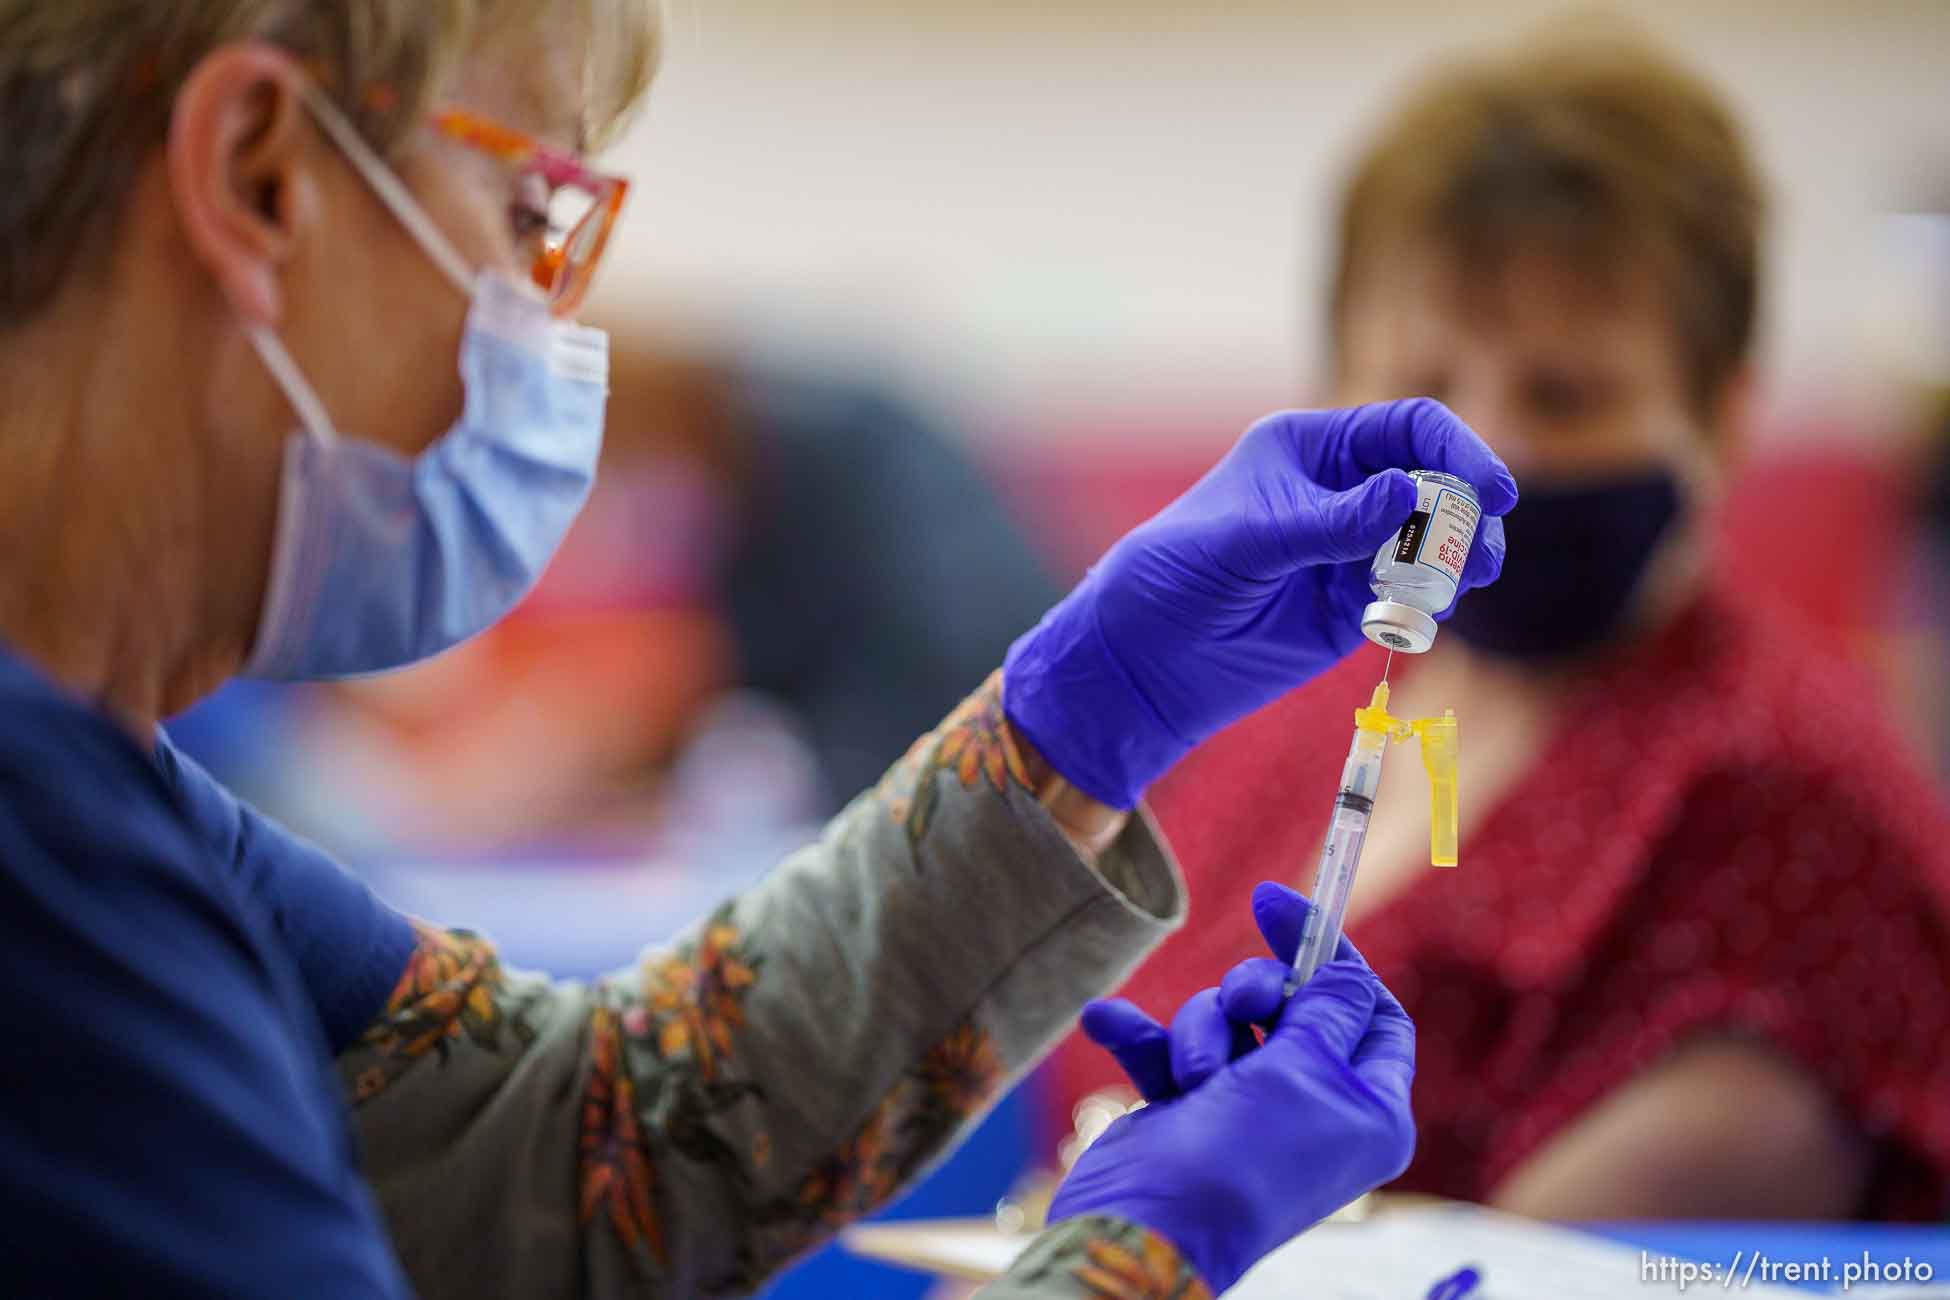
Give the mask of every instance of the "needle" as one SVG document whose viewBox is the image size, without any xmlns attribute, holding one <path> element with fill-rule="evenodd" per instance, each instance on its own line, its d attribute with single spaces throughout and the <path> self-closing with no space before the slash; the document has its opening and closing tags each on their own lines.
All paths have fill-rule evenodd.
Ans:
<svg viewBox="0 0 1950 1300">
<path fill-rule="evenodd" d="M 1392 662 L 1394 655 L 1393 649 L 1389 649 L 1382 680 L 1383 685 L 1388 682 L 1390 673 L 1392 668 Z"/>
</svg>

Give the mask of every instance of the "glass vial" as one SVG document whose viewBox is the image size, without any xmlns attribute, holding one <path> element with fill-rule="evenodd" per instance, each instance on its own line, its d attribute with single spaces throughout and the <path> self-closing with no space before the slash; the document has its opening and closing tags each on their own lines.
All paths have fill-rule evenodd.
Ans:
<svg viewBox="0 0 1950 1300">
<path fill-rule="evenodd" d="M 1466 481 L 1445 473 L 1422 470 L 1410 472 L 1418 488 L 1416 509 L 1394 538 L 1377 553 L 1371 572 L 1371 588 L 1378 599 L 1365 608 L 1361 628 L 1369 639 L 1391 650 L 1419 655 L 1432 647 L 1438 627 L 1433 616 L 1447 609 L 1456 596 L 1481 515 L 1478 495 Z"/>
</svg>

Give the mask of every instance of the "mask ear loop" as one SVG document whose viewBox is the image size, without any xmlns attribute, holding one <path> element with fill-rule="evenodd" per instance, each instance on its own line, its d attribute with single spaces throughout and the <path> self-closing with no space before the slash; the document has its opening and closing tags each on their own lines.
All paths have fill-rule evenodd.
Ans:
<svg viewBox="0 0 1950 1300">
<path fill-rule="evenodd" d="M 339 436 L 323 403 L 297 366 L 280 339 L 268 327 L 254 324 L 246 327 L 246 336 L 291 405 L 303 429 L 326 447 L 339 441 Z"/>
<path fill-rule="evenodd" d="M 473 276 L 464 259 L 385 162 L 327 97 L 310 85 L 301 92 L 306 105 L 325 132 L 427 254 L 465 297 L 473 297 Z M 338 434 L 325 407 L 280 340 L 268 327 L 252 324 L 245 334 L 292 406 L 304 429 L 327 446 L 338 441 Z"/>
<path fill-rule="evenodd" d="M 394 172 L 328 97 L 309 85 L 302 91 L 304 101 L 322 128 L 390 210 L 464 296 L 472 298 L 475 273 Z"/>
</svg>

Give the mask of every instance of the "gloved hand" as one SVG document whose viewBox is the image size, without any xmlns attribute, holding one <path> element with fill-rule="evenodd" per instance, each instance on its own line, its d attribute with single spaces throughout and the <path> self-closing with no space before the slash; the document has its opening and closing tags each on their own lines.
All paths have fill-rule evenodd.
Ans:
<svg viewBox="0 0 1950 1300">
<path fill-rule="evenodd" d="M 1152 782 L 1201 740 L 1330 667 L 1361 641 L 1360 612 L 1373 597 L 1367 577 L 1375 553 L 1411 515 L 1417 495 L 1406 468 L 1446 470 L 1475 486 L 1485 513 L 1460 589 L 1494 581 L 1505 549 L 1500 518 L 1517 503 L 1515 480 L 1487 446 L 1447 409 L 1431 399 L 1411 399 L 1342 410 L 1282 413 L 1255 424 L 1221 462 L 1179 499 L 1115 544 L 1070 594 L 1012 646 L 1004 665 L 1005 714 L 1060 775 L 1101 803 L 1128 810 Z"/>
<path fill-rule="evenodd" d="M 1414 1028 L 1398 1003 L 1345 941 L 1336 958 L 1282 1006 L 1286 963 L 1261 957 L 1236 966 L 1221 986 L 1190 998 L 1167 1032 L 1125 1001 L 1092 1003 L 1085 1013 L 1085 1032 L 1112 1051 L 1150 1104 L 1117 1120 L 1079 1159 L 1050 1205 L 1050 1222 L 1085 1214 L 1108 1214 L 1143 1224 L 1173 1242 L 1216 1293 L 1228 1288 L 1264 1255 L 1362 1193 L 1399 1175 L 1413 1154 L 1414 1132 L 1409 1106 L 1414 1054 Z M 1291 953 L 1307 912 L 1305 898 L 1270 882 L 1256 888 L 1252 906 L 1262 933 L 1275 952 Z M 1255 1023 L 1269 1029 L 1265 1043 L 1256 1045 Z"/>
<path fill-rule="evenodd" d="M 1256 925 L 1271 950 L 1279 957 L 1248 957 L 1229 970 L 1218 987 L 1205 989 L 1186 999 L 1167 1030 L 1125 998 L 1099 999 L 1084 1006 L 1080 1025 L 1091 1041 L 1110 1052 L 1146 1103 L 1167 1100 L 1197 1087 L 1215 1072 L 1259 1045 L 1252 1028 L 1269 1031 L 1276 1025 L 1292 970 L 1289 960 L 1297 946 L 1311 905 L 1305 895 L 1272 881 L 1256 886 L 1251 902 Z M 1377 985 L 1377 1015 L 1406 1019 L 1406 1013 L 1390 991 Z M 1333 959 L 1367 968 L 1366 960 L 1343 934 Z"/>
</svg>

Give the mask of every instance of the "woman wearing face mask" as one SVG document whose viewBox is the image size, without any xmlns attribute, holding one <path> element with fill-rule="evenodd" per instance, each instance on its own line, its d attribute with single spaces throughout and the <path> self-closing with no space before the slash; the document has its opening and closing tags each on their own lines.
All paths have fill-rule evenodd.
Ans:
<svg viewBox="0 0 1950 1300">
<path fill-rule="evenodd" d="M 1133 804 L 1193 743 L 1332 665 L 1358 642 L 1366 558 L 1412 511 L 1411 465 L 1468 477 L 1494 517 L 1516 501 L 1511 476 L 1471 431 L 1433 401 L 1268 417 L 1183 499 L 1126 538 L 1009 653 L 1005 666 L 806 850 L 639 967 L 585 988 L 503 970 L 486 940 L 398 915 L 311 848 L 243 806 L 175 750 L 156 724 L 239 671 L 275 681 L 379 672 L 431 656 L 492 624 L 535 580 L 583 501 L 599 449 L 607 358 L 603 336 L 571 324 L 626 190 L 580 157 L 641 95 L 656 47 L 649 7 L 631 0 L 0 0 L 0 926 L 0 1280 L 18 1295 L 372 1296 L 423 1295 L 683 1295 L 740 1293 L 925 1170 L 998 1092 L 1182 917 L 1183 891 L 1167 851 Z M 1407 1162 L 1414 1032 L 1397 1004 L 1349 948 L 1208 1088 L 1174 1076 L 1163 1035 L 1120 1051 L 1160 1102 L 1104 1139 L 1065 1189 L 1054 1227 L 996 1289 L 998 1297 L 1091 1295 L 1101 1260 L 1141 1260 L 1148 1294 L 1196 1297 L 1227 1286 L 1264 1252 Z M 1502 536 L 1491 519 L 1466 586 L 1494 577 Z M 1260 914 L 1278 944 L 1300 913 L 1286 900 Z"/>
<path fill-rule="evenodd" d="M 1707 537 L 1744 417 L 1760 262 L 1761 185 L 1732 119 L 1711 89 L 1642 44 L 1550 39 L 1441 72 L 1407 99 L 1357 163 L 1342 207 L 1332 323 L 1340 397 L 1431 393 L 1479 427 L 1525 480 L 1502 582 L 1462 600 L 1425 662 L 1395 657 L 1396 711 L 1410 717 L 1456 707 L 1465 721 L 1462 868 L 1429 872 L 1426 783 L 1412 756 L 1389 764 L 1348 917 L 1350 930 L 1422 1030 L 1417 1159 L 1400 1186 L 1565 1218 L 1842 1216 L 1942 1217 L 1950 1157 L 1950 871 L 1940 799 L 1870 708 L 1871 691 L 1708 574 Z M 1378 651 L 1197 753 L 1157 794 L 1159 815 L 1186 860 L 1203 913 L 1132 981 L 1132 997 L 1159 1008 L 1217 975 L 1250 939 L 1235 906 L 1264 874 L 1309 887 L 1339 760 L 1313 738 L 1342 735 L 1382 669 Z M 1110 1079 L 1093 1051 L 1065 1052 L 1062 1082 L 1072 1098 Z"/>
</svg>

